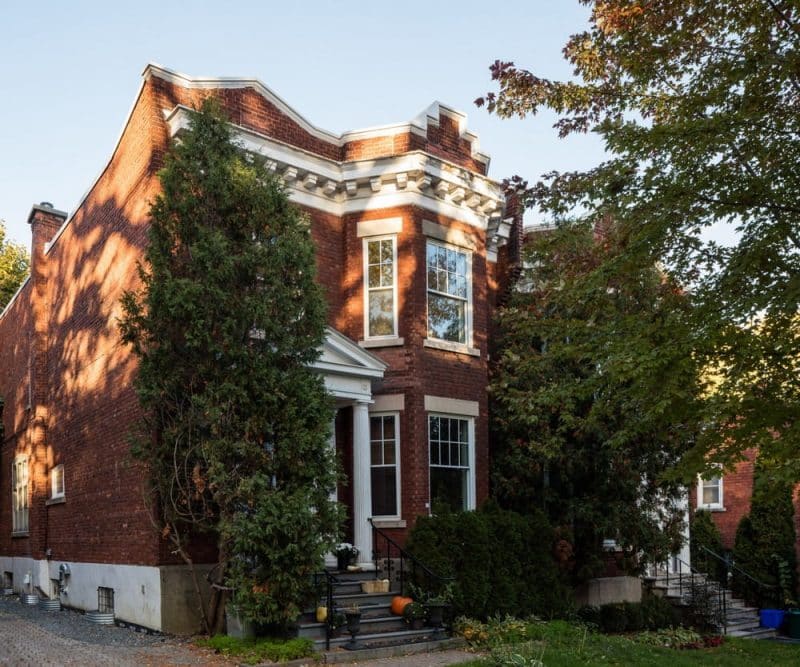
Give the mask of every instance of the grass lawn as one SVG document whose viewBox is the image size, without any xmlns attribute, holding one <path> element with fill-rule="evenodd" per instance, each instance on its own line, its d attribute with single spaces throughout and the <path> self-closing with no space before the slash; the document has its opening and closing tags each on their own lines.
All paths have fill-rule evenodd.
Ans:
<svg viewBox="0 0 800 667">
<path fill-rule="evenodd" d="M 800 665 L 800 646 L 762 640 L 728 639 L 719 647 L 699 649 L 675 649 L 649 645 L 636 640 L 633 636 L 617 636 L 594 633 L 562 621 L 526 624 L 525 637 L 515 636 L 516 643 L 493 649 L 491 656 L 464 663 L 476 667 L 500 665 L 512 665 L 520 667 L 531 667 L 537 663 L 532 659 L 539 659 L 548 667 L 583 665 L 633 665 L 637 666 L 666 665 L 677 667 L 693 665 L 724 665 L 728 667 L 767 665 Z"/>
</svg>

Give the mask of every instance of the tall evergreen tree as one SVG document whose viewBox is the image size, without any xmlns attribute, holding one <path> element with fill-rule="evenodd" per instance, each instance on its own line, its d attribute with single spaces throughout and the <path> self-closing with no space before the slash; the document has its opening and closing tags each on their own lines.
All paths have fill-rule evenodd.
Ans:
<svg viewBox="0 0 800 667">
<path fill-rule="evenodd" d="M 597 576 L 603 567 L 603 539 L 614 539 L 622 548 L 630 571 L 638 571 L 647 560 L 663 559 L 678 548 L 683 523 L 681 501 L 686 491 L 665 475 L 693 442 L 695 421 L 685 418 L 697 401 L 699 386 L 687 328 L 691 302 L 670 279 L 650 264 L 628 264 L 625 272 L 606 273 L 604 282 L 586 279 L 601 270 L 607 260 L 621 253 L 628 239 L 613 224 L 596 231 L 590 225 L 577 223 L 536 235 L 527 246 L 526 268 L 517 291 L 499 314 L 500 355 L 491 384 L 496 446 L 493 477 L 497 497 L 505 506 L 525 513 L 533 505 L 544 509 L 563 537 L 572 543 L 576 579 Z"/>
<path fill-rule="evenodd" d="M 247 617 L 260 622 L 283 623 L 294 621 L 310 588 L 310 577 L 335 539 L 341 517 L 328 492 L 336 484 L 336 464 L 327 442 L 333 410 L 321 379 L 310 367 L 324 339 L 325 301 L 315 278 L 315 262 L 308 222 L 288 200 L 284 190 L 259 159 L 237 146 L 219 104 L 207 99 L 167 155 L 159 176 L 163 190 L 152 205 L 149 244 L 140 270 L 142 289 L 124 296 L 123 337 L 140 359 L 136 388 L 144 416 L 134 452 L 149 468 L 152 496 L 162 533 L 187 563 L 192 564 L 192 540 L 202 532 L 215 539 L 219 554 L 212 599 L 204 617 L 207 631 L 219 626 L 220 591 L 231 590 L 232 599 Z"/>
</svg>

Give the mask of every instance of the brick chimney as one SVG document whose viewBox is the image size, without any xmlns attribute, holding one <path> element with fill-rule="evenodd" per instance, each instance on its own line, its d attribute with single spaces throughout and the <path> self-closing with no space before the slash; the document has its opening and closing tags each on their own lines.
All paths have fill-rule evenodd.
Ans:
<svg viewBox="0 0 800 667">
<path fill-rule="evenodd" d="M 31 252 L 31 275 L 34 277 L 37 265 L 41 268 L 45 250 L 45 246 L 52 238 L 67 218 L 67 213 L 54 208 L 50 202 L 43 202 L 33 206 L 28 217 L 28 222 L 31 226 L 32 237 Z"/>
</svg>

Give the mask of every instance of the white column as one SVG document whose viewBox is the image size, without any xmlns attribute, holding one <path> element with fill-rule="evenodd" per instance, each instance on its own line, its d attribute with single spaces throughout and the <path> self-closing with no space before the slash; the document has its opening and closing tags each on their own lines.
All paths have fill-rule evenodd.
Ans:
<svg viewBox="0 0 800 667">
<path fill-rule="evenodd" d="M 367 570 L 375 565 L 372 561 L 372 527 L 368 520 L 371 516 L 372 507 L 371 498 L 370 441 L 370 430 L 368 407 L 367 401 L 357 401 L 353 407 L 353 500 L 354 546 L 359 549 L 358 565 Z"/>
<path fill-rule="evenodd" d="M 338 408 L 334 413 L 331 423 L 331 433 L 329 437 L 329 445 L 334 461 L 336 458 L 336 416 L 338 412 Z M 338 499 L 338 490 L 335 482 L 329 496 L 331 501 L 336 502 Z"/>
<path fill-rule="evenodd" d="M 332 451 L 332 455 L 335 460 L 336 456 L 336 416 L 338 412 L 338 409 L 334 411 L 334 415 L 331 424 L 331 433 L 329 439 L 329 445 Z M 334 553 L 326 553 L 324 558 L 326 567 L 333 568 L 337 566 L 337 559 Z M 338 490 L 335 482 L 331 490 L 329 497 L 332 502 L 338 502 Z"/>
</svg>

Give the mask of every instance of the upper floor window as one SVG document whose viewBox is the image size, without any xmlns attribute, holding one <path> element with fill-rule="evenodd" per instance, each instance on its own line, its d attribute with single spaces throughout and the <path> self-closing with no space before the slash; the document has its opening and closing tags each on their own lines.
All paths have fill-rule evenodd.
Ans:
<svg viewBox="0 0 800 667">
<path fill-rule="evenodd" d="M 27 533 L 29 529 L 28 470 L 28 460 L 27 456 L 17 456 L 12 465 L 12 533 Z"/>
<path fill-rule="evenodd" d="M 365 301 L 365 338 L 397 337 L 397 292 L 396 267 L 397 263 L 396 240 L 395 236 L 369 238 L 364 240 L 364 270 L 366 278 Z"/>
<path fill-rule="evenodd" d="M 471 257 L 468 252 L 428 240 L 427 248 L 428 338 L 468 345 L 471 337 L 470 326 L 470 304 L 471 294 L 470 273 Z"/>
<path fill-rule="evenodd" d="M 723 509 L 723 480 L 721 472 L 719 474 L 706 477 L 700 477 L 698 483 L 698 509 Z"/>
</svg>

